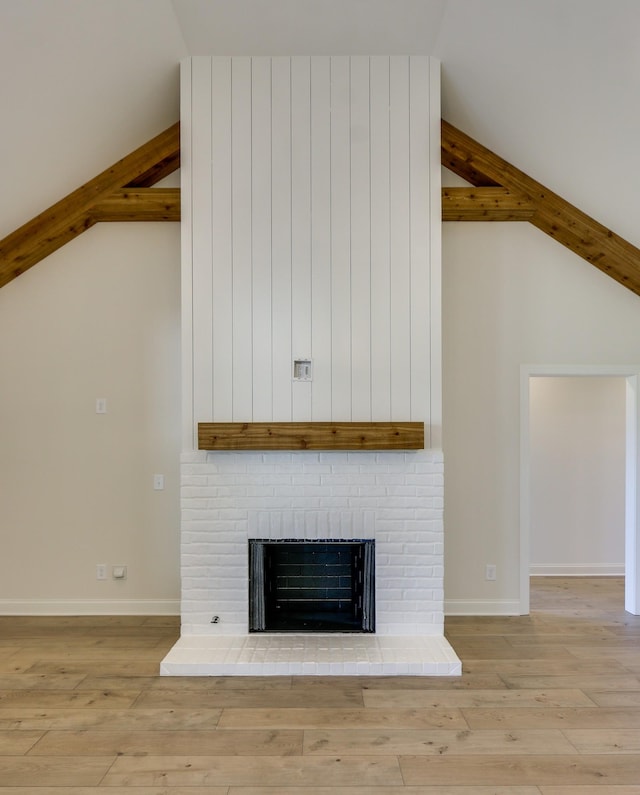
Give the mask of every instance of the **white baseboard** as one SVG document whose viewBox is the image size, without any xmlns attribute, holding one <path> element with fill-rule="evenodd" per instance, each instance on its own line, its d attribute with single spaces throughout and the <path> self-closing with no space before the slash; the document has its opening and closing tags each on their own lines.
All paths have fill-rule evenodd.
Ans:
<svg viewBox="0 0 640 795">
<path fill-rule="evenodd" d="M 161 615 L 180 615 L 180 600 L 149 600 L 145 599 L 119 600 L 60 600 L 52 599 L 48 600 L 30 599 L 0 599 L 0 615 L 41 616 L 108 615 L 138 615 L 142 616 Z"/>
<path fill-rule="evenodd" d="M 591 576 L 624 576 L 625 572 L 625 563 L 618 564 L 532 564 L 530 567 L 530 576 L 552 576 L 569 577 L 574 576 L 578 577 Z"/>
<path fill-rule="evenodd" d="M 507 616 L 520 615 L 520 603 L 516 600 L 445 600 L 444 605 L 444 612 L 445 616 Z"/>
</svg>

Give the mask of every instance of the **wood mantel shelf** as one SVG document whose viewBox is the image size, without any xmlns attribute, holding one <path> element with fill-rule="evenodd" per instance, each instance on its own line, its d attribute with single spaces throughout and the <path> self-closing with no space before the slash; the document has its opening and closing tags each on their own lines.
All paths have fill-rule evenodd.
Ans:
<svg viewBox="0 0 640 795">
<path fill-rule="evenodd" d="M 203 450 L 303 450 L 411 450 L 424 448 L 424 422 L 323 422 L 225 423 L 204 422 L 198 424 L 198 449 Z"/>
</svg>

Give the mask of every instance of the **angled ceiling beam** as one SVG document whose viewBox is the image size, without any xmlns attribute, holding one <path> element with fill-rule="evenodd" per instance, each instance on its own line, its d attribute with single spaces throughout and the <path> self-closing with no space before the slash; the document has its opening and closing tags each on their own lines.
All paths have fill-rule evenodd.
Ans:
<svg viewBox="0 0 640 795">
<path fill-rule="evenodd" d="M 156 163 L 152 164 L 150 168 L 128 183 L 125 187 L 130 188 L 148 188 L 154 185 L 162 179 L 172 173 L 180 167 L 180 151 L 179 146 L 176 150 L 173 146 L 168 155 Z M 179 125 L 174 125 L 178 128 L 177 132 L 179 137 Z"/>
<path fill-rule="evenodd" d="M 498 185 L 523 197 L 535 207 L 535 212 L 529 220 L 534 225 L 635 293 L 640 296 L 640 250 L 553 192 L 448 123 L 442 120 L 441 164 L 476 186 Z"/>
<path fill-rule="evenodd" d="M 0 288 L 94 224 L 92 209 L 113 193 L 127 185 L 141 181 L 148 185 L 150 180 L 157 181 L 179 165 L 180 143 L 179 124 L 176 123 L 160 134 L 28 222 L 0 241 Z"/>
</svg>

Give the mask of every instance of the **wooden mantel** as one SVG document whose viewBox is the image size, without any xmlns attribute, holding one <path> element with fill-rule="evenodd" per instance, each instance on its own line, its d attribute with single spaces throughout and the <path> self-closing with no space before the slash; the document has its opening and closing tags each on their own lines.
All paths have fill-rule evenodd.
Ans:
<svg viewBox="0 0 640 795">
<path fill-rule="evenodd" d="M 411 450 L 424 449 L 424 422 L 290 422 L 222 423 L 204 422 L 198 424 L 198 449 L 203 450 L 219 451 L 232 450 L 263 450 L 267 451 L 282 450 L 323 450 L 342 451 Z"/>
</svg>

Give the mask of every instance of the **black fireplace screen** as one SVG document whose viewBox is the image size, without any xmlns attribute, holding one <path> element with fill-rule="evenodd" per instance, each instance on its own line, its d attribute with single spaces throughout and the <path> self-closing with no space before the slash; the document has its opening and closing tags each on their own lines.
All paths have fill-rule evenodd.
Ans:
<svg viewBox="0 0 640 795">
<path fill-rule="evenodd" d="M 267 631 L 370 632 L 375 631 L 375 544 L 374 540 L 316 541 L 250 539 L 249 544 L 249 632 Z"/>
</svg>

